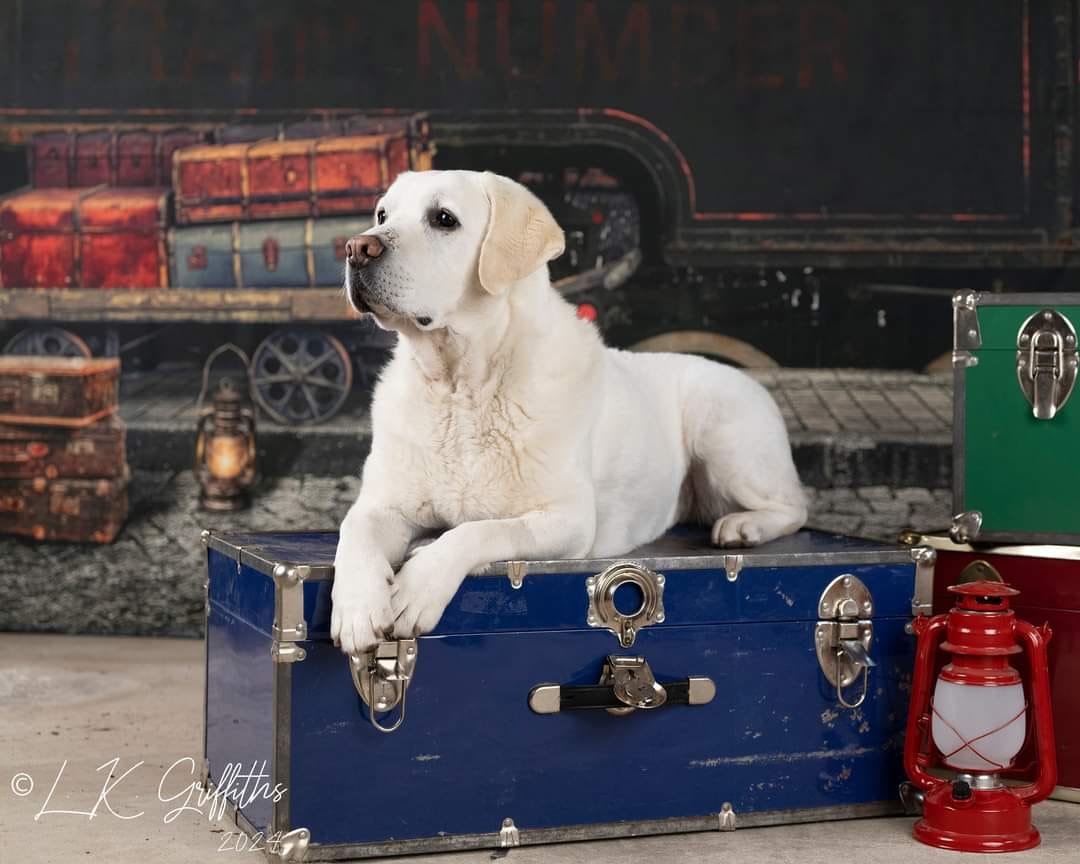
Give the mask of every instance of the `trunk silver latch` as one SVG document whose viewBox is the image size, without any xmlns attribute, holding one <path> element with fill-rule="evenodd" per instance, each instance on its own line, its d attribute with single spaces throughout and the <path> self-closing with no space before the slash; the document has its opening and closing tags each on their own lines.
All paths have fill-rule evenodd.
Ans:
<svg viewBox="0 0 1080 864">
<path fill-rule="evenodd" d="M 1077 338 L 1075 330 L 1069 320 L 1056 310 L 1047 308 L 1030 316 L 1022 325 L 1018 334 L 1016 367 L 1019 385 L 1028 403 L 1032 406 L 1034 417 L 1041 420 L 1052 420 L 1069 398 L 1076 381 L 1078 363 Z"/>
<path fill-rule="evenodd" d="M 585 582 L 588 599 L 587 624 L 592 627 L 609 629 L 618 638 L 621 646 L 627 648 L 634 644 L 637 634 L 642 628 L 665 621 L 663 602 L 665 577 L 633 562 L 620 562 L 611 566 L 598 575 L 589 577 Z M 637 610 L 631 613 L 620 611 L 615 598 L 616 592 L 625 585 L 635 585 L 642 596 Z"/>
<path fill-rule="evenodd" d="M 863 582 L 853 575 L 845 574 L 836 578 L 826 587 L 819 601 L 820 618 L 815 629 L 816 652 L 822 671 L 829 683 L 835 687 L 837 700 L 844 708 L 857 708 L 864 702 L 867 693 L 869 669 L 877 664 L 869 655 L 873 634 L 873 602 L 869 591 Z M 855 682 L 862 673 L 863 680 L 861 693 L 855 702 L 848 702 L 842 691 Z"/>
<path fill-rule="evenodd" d="M 412 638 L 381 642 L 367 652 L 349 657 L 350 670 L 355 688 L 369 710 L 370 722 L 375 729 L 384 733 L 396 731 L 405 720 L 406 694 L 414 672 L 417 659 L 417 640 Z M 400 706 L 398 720 L 391 726 L 383 726 L 375 715 L 386 713 Z"/>
<path fill-rule="evenodd" d="M 609 655 L 605 661 L 599 684 L 610 684 L 616 699 L 627 707 L 607 708 L 608 712 L 614 714 L 627 714 L 636 709 L 649 709 L 661 707 L 667 700 L 667 692 L 664 686 L 657 682 L 645 658 L 638 656 L 623 656 Z"/>
</svg>

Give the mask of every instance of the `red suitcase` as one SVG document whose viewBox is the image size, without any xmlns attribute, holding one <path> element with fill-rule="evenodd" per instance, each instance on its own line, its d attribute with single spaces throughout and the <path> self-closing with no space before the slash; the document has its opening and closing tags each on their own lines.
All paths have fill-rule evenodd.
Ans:
<svg viewBox="0 0 1080 864">
<path fill-rule="evenodd" d="M 75 135 L 67 130 L 34 134 L 28 147 L 29 175 L 31 185 L 36 188 L 66 188 L 73 185 L 74 175 Z"/>
<path fill-rule="evenodd" d="M 158 185 L 161 181 L 159 168 L 155 163 L 157 156 L 157 136 L 147 131 L 132 130 L 118 133 L 116 138 L 113 175 L 110 185 L 129 187 L 142 187 Z"/>
<path fill-rule="evenodd" d="M 417 140 L 404 125 L 395 129 L 363 135 L 196 146 L 176 151 L 173 164 L 173 185 L 176 192 L 176 218 L 178 224 L 315 216 L 368 212 L 398 174 L 408 169 L 423 170 L 430 168 L 431 154 L 424 141 Z"/>
<path fill-rule="evenodd" d="M 1048 646 L 1059 781 L 1059 789 L 1054 796 L 1080 801 L 1080 716 L 1080 546 L 1024 545 L 977 548 L 956 544 L 943 535 L 905 535 L 904 541 L 933 547 L 937 553 L 934 575 L 934 614 L 947 612 L 954 602 L 948 586 L 996 574 L 1021 592 L 1012 605 L 1017 615 L 1035 625 L 1049 623 L 1053 633 Z M 1030 739 L 1014 764 L 1022 767 L 1033 760 L 1033 750 Z"/>
<path fill-rule="evenodd" d="M 30 181 L 33 188 L 65 188 L 109 185 L 133 187 L 168 186 L 171 182 L 172 155 L 175 150 L 204 141 L 206 134 L 188 129 L 175 129 L 156 132 L 145 130 L 119 130 L 101 129 L 85 131 L 77 134 L 65 131 L 39 133 L 33 136 L 28 149 Z"/>
<path fill-rule="evenodd" d="M 115 183 L 116 133 L 110 130 L 95 130 L 78 134 L 76 141 L 75 160 L 74 187 L 90 187 Z"/>
<path fill-rule="evenodd" d="M 148 288 L 167 285 L 168 259 L 165 244 L 169 190 L 160 188 L 96 188 L 90 189 L 39 189 L 20 191 L 0 200 L 0 287 Z"/>
</svg>

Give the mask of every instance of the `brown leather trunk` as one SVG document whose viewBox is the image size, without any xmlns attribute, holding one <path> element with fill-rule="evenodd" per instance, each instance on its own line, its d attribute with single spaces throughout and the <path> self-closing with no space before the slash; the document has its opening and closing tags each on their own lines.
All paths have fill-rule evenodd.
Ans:
<svg viewBox="0 0 1080 864">
<path fill-rule="evenodd" d="M 85 427 L 117 411 L 119 360 L 114 358 L 56 358 L 8 355 L 0 358 L 0 424 L 55 426 L 73 428 Z"/>
<path fill-rule="evenodd" d="M 0 478 L 34 478 L 43 477 L 49 480 L 60 478 L 120 478 L 126 473 L 126 428 L 118 416 L 104 418 L 80 429 L 67 429 L 60 427 L 0 425 Z"/>
<path fill-rule="evenodd" d="M 59 479 L 50 481 L 43 477 L 28 479 L 0 479 L 0 532 L 26 536 L 41 541 L 61 540 L 65 541 L 107 543 L 115 538 L 127 517 L 128 511 L 127 489 L 129 477 L 126 472 L 122 477 L 107 479 Z"/>
<path fill-rule="evenodd" d="M 0 287 L 154 288 L 167 285 L 168 261 L 165 242 L 170 190 L 162 188 L 112 188 L 101 186 L 88 189 L 33 189 L 16 192 L 0 200 Z"/>
<path fill-rule="evenodd" d="M 312 217 L 369 211 L 401 171 L 430 169 L 431 155 L 425 140 L 420 140 L 406 123 L 384 131 L 331 137 L 196 146 L 177 151 L 173 163 L 177 224 L 189 224 L 219 221 Z"/>
</svg>

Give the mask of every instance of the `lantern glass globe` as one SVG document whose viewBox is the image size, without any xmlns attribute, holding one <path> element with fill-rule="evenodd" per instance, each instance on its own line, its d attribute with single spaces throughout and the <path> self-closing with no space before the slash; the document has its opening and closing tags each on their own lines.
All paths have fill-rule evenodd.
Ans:
<svg viewBox="0 0 1080 864">
<path fill-rule="evenodd" d="M 997 771 L 1010 766 L 1023 745 L 1026 730 L 1025 703 L 1022 683 L 993 686 L 965 684 L 939 679 L 935 688 L 931 726 L 932 739 L 945 764 L 957 770 L 980 773 Z"/>
</svg>

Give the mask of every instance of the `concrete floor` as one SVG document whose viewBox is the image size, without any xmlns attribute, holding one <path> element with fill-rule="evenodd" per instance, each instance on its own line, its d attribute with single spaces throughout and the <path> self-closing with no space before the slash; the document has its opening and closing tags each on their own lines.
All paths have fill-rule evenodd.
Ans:
<svg viewBox="0 0 1080 864">
<path fill-rule="evenodd" d="M 185 758 L 198 759 L 201 752 L 202 643 L 186 640 L 0 634 L 0 863 L 43 864 L 91 861 L 172 864 L 231 860 L 218 848 L 228 844 L 227 826 L 209 824 L 203 816 L 186 811 L 169 820 L 169 812 L 182 802 L 161 803 L 158 790 L 165 771 L 175 765 L 164 781 L 164 795 L 176 794 L 194 780 Z M 740 830 L 732 834 L 712 833 L 515 849 L 508 858 L 512 862 L 651 862 L 659 860 L 777 864 L 850 861 L 915 864 L 956 860 L 959 855 L 922 847 L 910 838 L 910 818 L 892 818 Z M 1035 819 L 1043 833 L 1042 847 L 1004 860 L 1023 862 L 1080 862 L 1080 805 L 1048 801 L 1036 807 Z M 413 858 L 409 861 L 468 864 L 490 861 L 488 851 Z M 94 806 L 111 771 L 113 785 L 93 817 L 86 815 Z M 993 856 L 967 856 L 964 862 L 1003 861 Z"/>
</svg>

